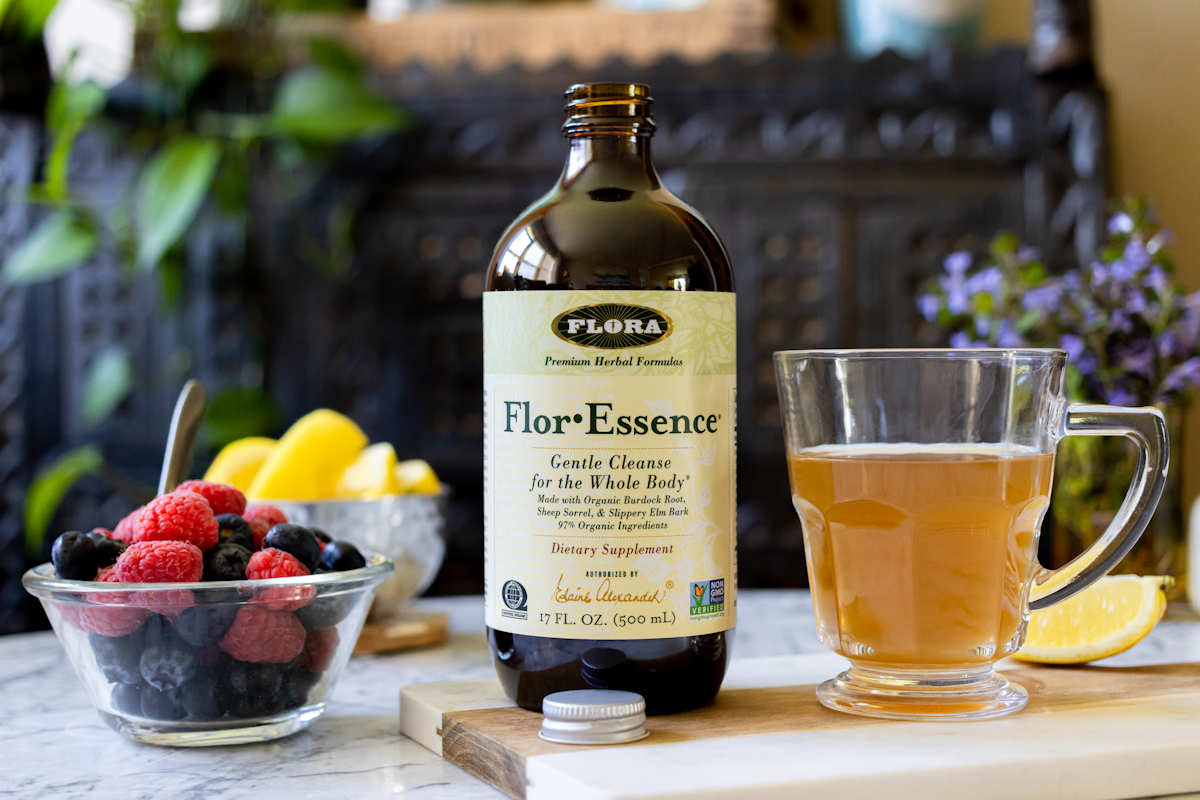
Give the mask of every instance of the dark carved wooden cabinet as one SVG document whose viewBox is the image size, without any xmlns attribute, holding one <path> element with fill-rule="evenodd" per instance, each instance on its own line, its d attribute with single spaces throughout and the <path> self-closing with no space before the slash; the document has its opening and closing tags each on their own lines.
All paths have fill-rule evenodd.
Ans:
<svg viewBox="0 0 1200 800">
<path fill-rule="evenodd" d="M 289 420 L 320 404 L 338 408 L 359 420 L 373 439 L 394 441 L 401 456 L 425 456 L 454 488 L 448 561 L 435 589 L 476 592 L 481 584 L 481 382 L 480 291 L 490 249 L 506 223 L 553 182 L 562 159 L 560 91 L 577 80 L 628 79 L 651 83 L 656 101 L 655 159 L 669 187 L 702 212 L 724 239 L 736 269 L 739 323 L 739 577 L 745 586 L 802 585 L 804 578 L 802 537 L 790 505 L 770 354 L 784 348 L 908 345 L 938 340 L 914 312 L 915 289 L 954 248 L 982 246 L 999 228 L 1015 229 L 1060 265 L 1092 250 L 1102 231 L 1106 191 L 1105 99 L 1089 68 L 1074 68 L 1040 77 L 1029 70 L 1026 51 L 1014 48 L 906 60 L 889 53 L 861 63 L 834 52 L 804 57 L 782 53 L 750 62 L 729 57 L 699 66 L 668 61 L 640 69 L 618 64 L 582 72 L 565 65 L 536 74 L 430 73 L 416 67 L 381 76 L 382 82 L 422 120 L 418 128 L 372 149 L 354 151 L 302 207 L 273 204 L 268 185 L 250 217 L 246 251 L 218 221 L 201 225 L 190 241 L 186 304 L 172 315 L 157 310 L 154 287 L 144 279 L 123 282 L 111 253 L 51 286 L 0 289 L 0 475 L 5 477 L 0 516 L 7 587 L 17 571 L 13 537 L 19 538 L 19 489 L 40 456 L 93 436 L 75 422 L 80 376 L 88 360 L 114 341 L 130 347 L 137 359 L 140 389 L 98 433 L 107 453 L 124 468 L 152 477 L 173 394 L 188 371 L 217 386 L 262 379 Z M 345 192 L 363 201 L 354 229 L 355 256 L 346 275 L 332 278 L 304 265 L 306 235 Z M 120 503 L 88 484 L 58 524 L 91 525 L 96 513 L 118 514 Z M 0 211 L 0 255 L 29 225 L 28 211 L 11 204 Z M 92 190 L 102 191 L 106 171 L 130 168 L 121 152 L 98 145 Z M 5 147 L 0 186 L 30 181 L 29 161 Z M 27 121 L 0 116 L 0 141 L 31 136 Z M 185 366 L 171 360 L 181 346 L 190 356 Z"/>
</svg>

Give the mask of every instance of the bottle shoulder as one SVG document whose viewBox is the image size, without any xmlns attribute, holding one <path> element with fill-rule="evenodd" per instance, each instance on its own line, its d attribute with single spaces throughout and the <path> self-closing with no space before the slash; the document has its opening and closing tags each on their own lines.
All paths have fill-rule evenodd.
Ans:
<svg viewBox="0 0 1200 800">
<path fill-rule="evenodd" d="M 640 191 L 611 187 L 582 191 L 564 190 L 560 184 L 530 206 L 505 231 L 495 248 L 486 277 L 487 290 L 542 289 L 641 289 L 733 291 L 732 270 L 727 253 L 716 233 L 698 212 L 663 187 Z"/>
</svg>

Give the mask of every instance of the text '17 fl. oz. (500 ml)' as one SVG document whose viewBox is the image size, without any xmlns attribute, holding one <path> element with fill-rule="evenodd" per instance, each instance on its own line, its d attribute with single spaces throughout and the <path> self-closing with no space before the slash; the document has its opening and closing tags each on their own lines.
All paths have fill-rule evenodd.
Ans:
<svg viewBox="0 0 1200 800">
<path fill-rule="evenodd" d="M 649 714 L 675 711 L 709 704 L 723 681 L 736 614 L 735 450 L 735 309 L 731 268 L 723 246 L 702 218 L 662 186 L 650 160 L 651 102 L 647 86 L 596 82 L 572 86 L 566 94 L 568 157 L 558 184 L 514 221 L 500 239 L 488 270 L 484 300 L 485 396 L 485 596 L 489 642 L 502 684 L 520 706 L 538 711 L 546 693 L 590 687 L 629 690 L 644 695 Z"/>
</svg>

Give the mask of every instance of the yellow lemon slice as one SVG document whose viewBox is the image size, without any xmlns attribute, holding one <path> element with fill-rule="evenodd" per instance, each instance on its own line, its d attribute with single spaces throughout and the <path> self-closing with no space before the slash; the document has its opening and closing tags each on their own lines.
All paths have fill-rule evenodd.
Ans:
<svg viewBox="0 0 1200 800">
<path fill-rule="evenodd" d="M 1012 657 L 1020 660 L 1056 664 L 1074 664 L 1097 660 L 1123 652 L 1147 636 L 1165 613 L 1167 603 L 1165 591 L 1174 580 L 1164 576 L 1119 575 L 1102 578 L 1087 589 L 1051 607 L 1031 614 L 1025 646 Z"/>
<path fill-rule="evenodd" d="M 336 489 L 336 497 L 343 498 L 375 499 L 384 496 L 402 493 L 395 472 L 397 457 L 391 444 L 385 442 L 372 445 L 364 449 L 357 458 L 342 474 Z"/>
<path fill-rule="evenodd" d="M 339 480 L 346 468 L 353 463 L 367 443 L 367 437 L 354 422 L 342 414 L 326 409 L 318 409 L 296 421 L 280 440 L 255 477 L 246 494 L 252 499 L 315 500 L 333 498 Z"/>
<path fill-rule="evenodd" d="M 277 442 L 273 439 L 262 437 L 247 437 L 230 442 L 218 453 L 203 478 L 206 481 L 231 485 L 244 492 L 248 489 L 262 465 L 274 449 Z"/>
<path fill-rule="evenodd" d="M 437 494 L 441 489 L 440 481 L 430 465 L 426 461 L 419 459 L 411 459 L 399 463 L 395 466 L 394 470 L 399 492 L 404 493 L 427 494 Z"/>
</svg>

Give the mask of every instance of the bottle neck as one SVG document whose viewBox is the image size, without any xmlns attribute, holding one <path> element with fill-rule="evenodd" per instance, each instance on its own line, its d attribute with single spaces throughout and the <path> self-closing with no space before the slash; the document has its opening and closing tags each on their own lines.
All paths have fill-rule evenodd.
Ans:
<svg viewBox="0 0 1200 800">
<path fill-rule="evenodd" d="M 565 188 L 589 191 L 594 189 L 615 187 L 633 190 L 657 189 L 661 184 L 651 160 L 650 137 L 646 135 L 624 135 L 605 133 L 601 134 L 579 134 L 568 137 L 569 149 L 560 184 Z"/>
</svg>

